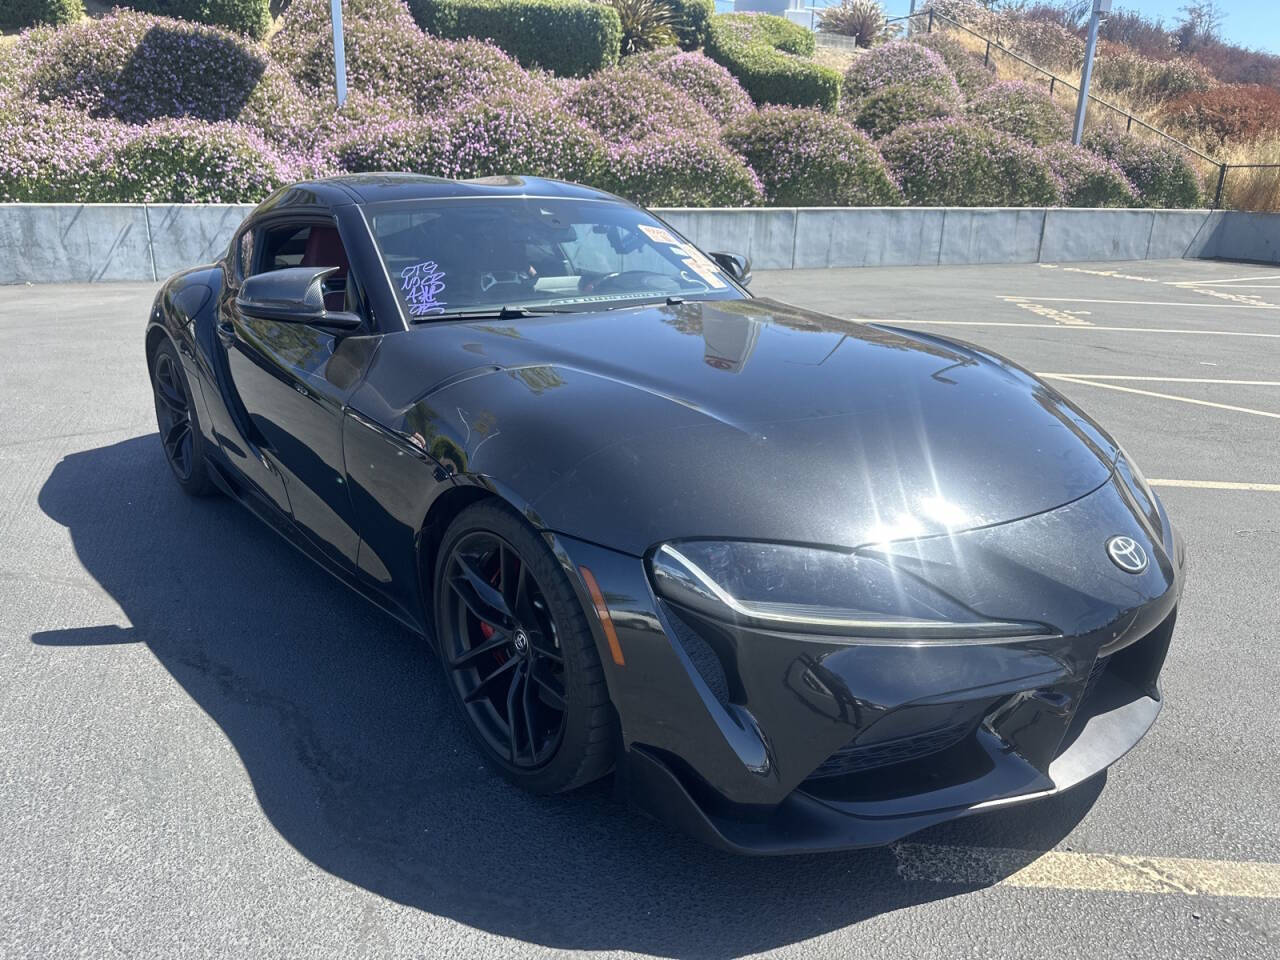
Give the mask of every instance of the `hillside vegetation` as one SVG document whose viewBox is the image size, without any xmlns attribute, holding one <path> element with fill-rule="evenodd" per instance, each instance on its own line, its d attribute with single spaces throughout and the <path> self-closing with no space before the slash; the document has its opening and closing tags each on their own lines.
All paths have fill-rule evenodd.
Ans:
<svg viewBox="0 0 1280 960">
<path fill-rule="evenodd" d="M 182 14 L 178 18 L 120 8 L 93 19 L 65 13 L 66 3 L 34 4 L 56 12 L 0 47 L 0 201 L 255 201 L 291 179 L 347 171 L 405 170 L 461 178 L 517 173 L 590 183 L 647 205 L 987 205 L 1192 206 L 1203 203 L 1205 180 L 1178 149 L 1099 124 L 1083 148 L 1069 145 L 1070 114 L 1043 87 L 983 62 L 957 30 L 895 38 L 880 25 L 861 28 L 864 47 L 835 70 L 815 57 L 814 35 L 777 16 L 714 13 L 709 0 L 344 0 L 349 100 L 335 107 L 329 0 L 293 0 L 273 19 L 265 0 L 134 0 L 133 6 Z M 1026 18 L 1017 38 L 1050 58 L 1072 59 L 1069 28 Z M 1223 85 L 1211 79 L 1180 87 L 1177 97 L 1218 95 Z M 956 16 L 992 16 L 977 5 L 947 1 Z M 1229 105 L 1210 98 L 1201 102 L 1206 125 Z M 1236 134 L 1218 117 L 1226 144 Z"/>
<path fill-rule="evenodd" d="M 1227 43 L 1220 38 L 1221 20 L 1212 3 L 1190 3 L 1181 22 L 1170 25 L 1118 7 L 1101 27 L 1091 93 L 1226 164 L 1267 164 L 1280 159 L 1280 56 Z M 1089 5 L 1078 0 L 1045 3 L 1015 2 L 987 5 L 970 0 L 933 0 L 926 6 L 942 16 L 935 17 L 935 29 L 971 52 L 985 54 L 985 42 L 952 28 L 945 17 L 995 40 L 1071 84 L 1078 84 Z M 1249 209 L 1280 209 L 1280 170 L 1230 170 L 1223 205 Z M 996 50 L 990 59 L 1000 77 L 1044 85 L 1048 80 Z M 1090 125 L 1125 125 L 1125 118 L 1095 103 L 1091 108 Z M 1191 157 L 1208 190 L 1216 187 L 1217 168 Z M 1058 86 L 1055 99 L 1066 108 L 1074 107 L 1075 91 Z"/>
</svg>

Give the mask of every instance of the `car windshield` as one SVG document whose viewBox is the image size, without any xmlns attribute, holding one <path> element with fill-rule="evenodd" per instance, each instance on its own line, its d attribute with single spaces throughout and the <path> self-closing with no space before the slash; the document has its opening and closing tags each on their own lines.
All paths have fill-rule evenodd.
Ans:
<svg viewBox="0 0 1280 960">
<path fill-rule="evenodd" d="M 416 321 L 521 307 L 531 312 L 613 308 L 634 302 L 675 297 L 683 299 L 737 299 L 746 296 L 713 261 L 644 211 L 613 201 L 526 197 L 469 197 L 388 202 L 365 207 L 365 214 L 389 276 L 408 316 Z"/>
</svg>

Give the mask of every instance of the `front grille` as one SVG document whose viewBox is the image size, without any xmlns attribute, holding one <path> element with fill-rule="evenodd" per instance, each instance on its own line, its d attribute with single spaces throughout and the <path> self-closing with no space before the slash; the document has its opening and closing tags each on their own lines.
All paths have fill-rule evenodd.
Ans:
<svg viewBox="0 0 1280 960">
<path fill-rule="evenodd" d="M 809 779 L 837 777 L 915 760 L 946 750 L 961 741 L 970 731 L 972 723 L 966 721 L 883 742 L 863 745 L 849 744 L 839 750 L 826 760 L 810 775 Z"/>
</svg>

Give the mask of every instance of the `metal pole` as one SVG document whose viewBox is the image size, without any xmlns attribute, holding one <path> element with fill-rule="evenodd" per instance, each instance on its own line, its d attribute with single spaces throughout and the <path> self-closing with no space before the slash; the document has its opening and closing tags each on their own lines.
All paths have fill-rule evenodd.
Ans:
<svg viewBox="0 0 1280 960">
<path fill-rule="evenodd" d="M 1079 145 L 1083 135 L 1088 98 L 1088 94 L 1100 20 L 1105 18 L 1100 15 L 1109 13 L 1111 6 L 1111 0 L 1093 0 L 1078 100 L 1072 140 L 1073 144 Z"/>
<path fill-rule="evenodd" d="M 1224 163 L 1220 167 L 1219 175 L 1212 209 L 1219 209 L 1221 202 L 1224 188 L 1225 180 L 1228 170 L 1228 165 Z"/>
<path fill-rule="evenodd" d="M 914 22 L 914 18 L 916 11 L 916 0 L 911 0 L 909 9 L 909 13 L 906 21 L 907 25 L 906 34 L 909 38 L 915 31 Z"/>
<path fill-rule="evenodd" d="M 330 0 L 332 28 L 333 32 L 336 98 L 338 107 L 342 107 L 347 99 L 347 80 L 345 62 L 345 52 L 342 7 L 342 0 Z"/>
<path fill-rule="evenodd" d="M 934 11 L 932 7 L 929 10 L 929 15 L 927 27 L 927 33 L 932 33 L 933 29 L 934 19 Z"/>
</svg>

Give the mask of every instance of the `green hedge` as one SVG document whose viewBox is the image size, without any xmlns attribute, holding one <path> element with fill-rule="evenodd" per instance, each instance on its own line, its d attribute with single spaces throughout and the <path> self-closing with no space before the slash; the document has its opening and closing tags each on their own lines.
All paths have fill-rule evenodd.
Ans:
<svg viewBox="0 0 1280 960">
<path fill-rule="evenodd" d="M 4 0 L 0 5 L 0 29 L 19 29 L 41 24 L 49 24 L 58 25 L 79 20 L 85 14 L 81 0 Z"/>
<path fill-rule="evenodd" d="M 120 5 L 131 7 L 139 11 L 222 27 L 260 39 L 265 36 L 272 23 L 268 0 L 120 0 Z"/>
<path fill-rule="evenodd" d="M 841 81 L 838 72 L 807 59 L 813 53 L 815 41 L 813 33 L 781 17 L 757 14 L 719 14 L 711 18 L 705 52 L 733 73 L 756 102 L 798 106 L 812 106 L 833 110 L 838 106 Z"/>
<path fill-rule="evenodd" d="M 665 4 L 671 8 L 677 20 L 675 30 L 681 47 L 686 50 L 695 50 L 704 46 L 707 41 L 710 21 L 714 13 L 714 0 L 664 0 Z"/>
<path fill-rule="evenodd" d="M 612 7 L 580 0 L 408 0 L 415 21 L 427 32 L 452 39 L 475 38 L 492 42 L 513 56 L 525 67 L 540 67 L 562 76 L 583 76 L 619 62 L 622 29 L 619 16 Z"/>
</svg>

